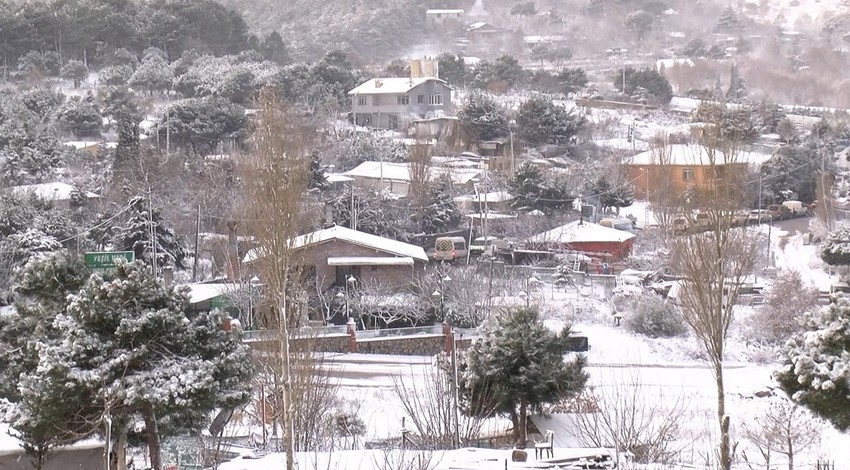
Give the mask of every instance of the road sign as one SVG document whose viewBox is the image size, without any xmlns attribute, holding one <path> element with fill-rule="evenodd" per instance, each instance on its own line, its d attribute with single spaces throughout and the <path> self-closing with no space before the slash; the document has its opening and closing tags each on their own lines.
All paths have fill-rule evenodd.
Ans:
<svg viewBox="0 0 850 470">
<path fill-rule="evenodd" d="M 116 268 L 118 259 L 123 259 L 129 262 L 133 262 L 135 259 L 133 251 L 115 251 L 113 252 L 91 252 L 85 253 L 85 264 L 94 271 L 107 271 Z"/>
</svg>

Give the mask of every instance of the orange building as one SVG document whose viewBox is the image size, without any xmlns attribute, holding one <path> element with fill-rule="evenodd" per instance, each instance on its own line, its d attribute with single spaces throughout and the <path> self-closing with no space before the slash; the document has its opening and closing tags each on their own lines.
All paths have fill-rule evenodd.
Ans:
<svg viewBox="0 0 850 470">
<path fill-rule="evenodd" d="M 657 149 L 653 149 L 637 154 L 624 162 L 629 179 L 635 186 L 635 197 L 646 199 L 648 192 L 662 190 L 680 192 L 693 188 L 698 188 L 715 179 L 729 178 L 733 173 L 742 179 L 750 167 L 756 167 L 768 159 L 771 155 L 748 152 L 738 152 L 728 156 L 720 151 L 709 152 L 705 147 L 698 145 L 676 144 Z"/>
</svg>

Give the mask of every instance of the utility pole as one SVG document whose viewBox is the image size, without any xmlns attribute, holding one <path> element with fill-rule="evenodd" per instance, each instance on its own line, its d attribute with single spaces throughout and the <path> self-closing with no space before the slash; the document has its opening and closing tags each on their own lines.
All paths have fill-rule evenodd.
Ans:
<svg viewBox="0 0 850 470">
<path fill-rule="evenodd" d="M 166 109 L 166 152 L 170 154 L 170 115 Z"/>
<path fill-rule="evenodd" d="M 197 210 L 196 227 L 195 236 L 194 257 L 192 275 L 192 282 L 196 282 L 197 272 L 198 268 L 199 246 L 199 237 L 201 218 L 201 207 L 198 203 Z"/>
</svg>

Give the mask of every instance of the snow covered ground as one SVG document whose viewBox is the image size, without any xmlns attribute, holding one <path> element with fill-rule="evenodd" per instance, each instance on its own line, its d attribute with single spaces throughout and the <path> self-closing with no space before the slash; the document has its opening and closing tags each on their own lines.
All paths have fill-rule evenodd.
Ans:
<svg viewBox="0 0 850 470">
<path fill-rule="evenodd" d="M 716 437 L 716 394 L 712 373 L 701 359 L 701 349 L 694 338 L 651 339 L 613 325 L 610 307 L 601 287 L 557 290 L 550 284 L 542 283 L 532 298 L 546 315 L 546 325 L 556 331 L 571 323 L 575 332 L 589 337 L 590 349 L 587 353 L 591 386 L 603 389 L 617 387 L 625 383 L 641 383 L 641 392 L 664 407 L 683 399 L 687 409 L 682 416 L 685 428 L 681 435 L 681 465 L 704 466 Z M 350 402 L 367 427 L 366 441 L 400 436 L 405 412 L 393 390 L 393 375 L 413 383 L 425 380 L 433 360 L 429 357 L 418 357 L 340 354 L 332 357 L 332 368 L 340 386 L 340 395 Z M 372 470 L 395 468 L 412 468 L 410 462 L 426 462 L 429 470 L 468 469 L 547 468 L 545 462 L 533 462 L 533 451 L 528 464 L 510 463 L 510 449 L 462 449 L 432 453 L 368 450 L 298 454 L 297 459 L 301 469 Z M 738 456 L 747 455 L 751 462 L 760 462 L 757 451 L 742 436 L 742 424 L 754 423 L 771 402 L 782 399 L 771 378 L 778 365 L 769 361 L 752 362 L 748 359 L 759 353 L 748 342 L 740 323 L 734 326 L 728 345 L 725 379 L 728 413 L 731 418 L 733 442 L 738 442 Z M 829 285 L 832 279 L 817 256 L 817 245 L 805 245 L 801 232 L 788 233 L 775 228 L 770 231 L 775 263 L 778 269 L 795 269 L 809 282 L 819 288 Z M 850 446 L 846 446 L 847 436 L 822 423 L 822 437 L 820 442 L 796 456 L 797 468 L 813 468 L 818 460 L 835 461 L 835 469 L 850 468 Z M 255 470 L 280 467 L 285 459 L 282 454 L 271 454 L 258 459 L 240 458 L 219 466 L 223 470 Z M 641 204 L 623 210 L 642 220 L 645 214 L 652 216 Z M 500 419 L 492 423 L 492 428 L 504 431 L 509 423 Z M 555 459 L 567 456 L 571 450 L 557 447 L 554 452 Z M 741 307 L 740 316 L 747 317 L 755 307 Z M 736 468 L 748 468 L 739 460 Z M 773 463 L 785 466 L 779 459 Z"/>
</svg>

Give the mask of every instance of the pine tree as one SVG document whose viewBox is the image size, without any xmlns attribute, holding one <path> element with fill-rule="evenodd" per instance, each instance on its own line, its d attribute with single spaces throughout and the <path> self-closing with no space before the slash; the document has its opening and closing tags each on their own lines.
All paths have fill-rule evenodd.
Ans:
<svg viewBox="0 0 850 470">
<path fill-rule="evenodd" d="M 491 140 L 507 136 L 509 132 L 508 117 L 506 112 L 493 98 L 486 94 L 475 92 L 468 95 L 458 113 L 458 121 L 470 137 L 477 140 Z"/>
<path fill-rule="evenodd" d="M 543 411 L 543 406 L 574 395 L 583 389 L 588 379 L 585 371 L 586 359 L 582 354 L 569 361 L 563 361 L 568 348 L 569 326 L 558 335 L 545 327 L 536 307 L 502 312 L 485 330 L 481 340 L 473 344 L 466 354 L 466 361 L 460 385 L 465 401 L 478 404 L 482 400 L 491 400 L 495 412 L 509 417 L 513 424 L 513 436 L 517 445 L 524 446 L 526 439 L 527 415 Z M 487 397 L 475 396 L 469 391 L 489 390 L 492 395 Z"/>
<path fill-rule="evenodd" d="M 322 169 L 320 156 L 317 151 L 311 155 L 310 170 L 310 175 L 309 188 L 314 189 L 323 190 L 328 188 L 329 184 Z"/>
<path fill-rule="evenodd" d="M 782 389 L 796 402 L 804 406 L 842 431 L 850 430 L 850 337 L 847 333 L 850 329 L 850 299 L 842 295 L 836 302 L 818 312 L 805 315 L 801 321 L 804 331 L 796 334 L 784 345 L 782 352 L 784 366 L 774 374 Z"/>
<path fill-rule="evenodd" d="M 733 63 L 730 70 L 730 82 L 729 87 L 726 93 L 726 98 L 728 102 L 735 103 L 739 103 L 747 97 L 747 90 L 743 79 L 739 75 L 737 65 Z"/>
<path fill-rule="evenodd" d="M 35 460 L 35 467 L 40 469 L 51 447 L 72 442 L 85 434 L 86 423 L 73 418 L 79 411 L 77 399 L 69 398 L 52 402 L 36 390 L 30 377 L 36 377 L 40 348 L 58 341 L 62 335 L 53 327 L 56 316 L 64 310 L 67 296 L 78 291 L 90 275 L 81 257 L 62 250 L 51 255 L 34 259 L 17 272 L 14 279 L 15 308 L 0 317 L 0 350 L 4 351 L 3 361 L 0 361 L 0 401 L 5 400 L 5 405 L 0 406 L 0 412 L 5 412 L 5 421 L 11 425 L 13 436 L 20 440 L 25 449 Z"/>
<path fill-rule="evenodd" d="M 133 251 L 137 260 L 141 260 L 151 266 L 154 261 L 154 250 L 156 255 L 156 264 L 159 268 L 166 267 L 173 267 L 179 269 L 186 269 L 185 263 L 186 251 L 173 229 L 166 224 L 158 210 L 149 209 L 147 199 L 137 196 L 129 201 L 130 211 L 130 217 L 123 226 L 117 228 L 114 242 L 117 250 Z M 155 230 L 155 245 L 151 243 L 151 228 L 152 224 Z"/>
<path fill-rule="evenodd" d="M 252 369 L 247 348 L 235 333 L 223 330 L 223 315 L 216 312 L 203 312 L 187 318 L 188 298 L 186 293 L 167 286 L 138 263 L 121 263 L 112 274 L 91 276 L 76 295 L 69 296 L 65 313 L 56 316 L 54 324 L 60 340 L 40 350 L 37 385 L 42 398 L 58 400 L 69 395 L 89 400 L 77 402 L 85 412 L 91 413 L 98 408 L 98 417 L 106 410 L 120 423 L 128 423 L 137 416 L 143 418 L 152 469 L 161 470 L 160 435 L 191 431 L 196 432 L 206 424 L 211 413 L 220 408 L 229 409 L 245 403 L 249 397 Z"/>
<path fill-rule="evenodd" d="M 424 217 L 419 224 L 423 232 L 428 234 L 444 232 L 456 227 L 460 223 L 461 216 L 457 206 L 449 191 L 450 182 L 447 177 L 442 177 L 431 183 L 429 190 L 429 204 L 427 210 L 423 212 Z"/>
</svg>

